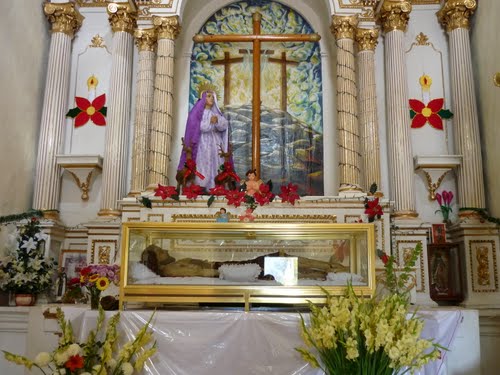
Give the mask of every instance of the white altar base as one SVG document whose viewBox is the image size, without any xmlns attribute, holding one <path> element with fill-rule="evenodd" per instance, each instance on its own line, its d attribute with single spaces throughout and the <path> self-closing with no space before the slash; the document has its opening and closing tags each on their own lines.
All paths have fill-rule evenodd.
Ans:
<svg viewBox="0 0 500 375">
<path fill-rule="evenodd" d="M 157 311 L 154 320 L 154 335 L 158 345 L 158 353 L 148 362 L 143 374 L 167 375 L 212 375 L 219 374 L 258 375 L 262 374 L 283 375 L 319 375 L 323 372 L 304 363 L 294 348 L 303 345 L 299 333 L 300 316 L 296 313 L 264 311 L 245 312 L 230 310 L 210 310 L 206 311 Z M 424 375 L 480 375 L 480 357 L 478 311 L 451 308 L 420 310 L 419 314 L 425 319 L 424 337 L 438 339 L 451 350 L 443 354 L 443 360 L 429 365 L 417 374 Z M 42 305 L 29 308 L 0 307 L 0 349 L 26 354 L 32 359 L 39 351 L 49 351 L 57 345 L 57 321 L 43 318 L 43 312 L 55 306 Z M 84 339 L 89 330 L 95 327 L 98 312 L 89 310 L 87 306 L 65 305 L 63 309 L 67 318 L 71 320 L 77 337 Z M 120 330 L 124 340 L 130 340 L 149 318 L 153 311 L 121 311 Z M 25 373 L 21 367 L 6 363 L 2 356 L 0 363 L 3 375 L 20 375 Z M 23 319 L 22 328 L 12 324 L 13 320 Z M 108 318 L 115 312 L 105 312 Z"/>
</svg>

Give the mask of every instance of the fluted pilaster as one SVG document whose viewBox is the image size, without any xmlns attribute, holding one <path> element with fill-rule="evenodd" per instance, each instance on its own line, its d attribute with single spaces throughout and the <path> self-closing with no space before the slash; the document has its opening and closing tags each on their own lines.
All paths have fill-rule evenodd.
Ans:
<svg viewBox="0 0 500 375">
<path fill-rule="evenodd" d="M 172 17 L 153 17 L 153 21 L 158 37 L 157 55 L 153 101 L 153 109 L 151 127 L 151 135 L 148 183 L 148 188 L 152 188 L 159 183 L 165 185 L 169 185 L 168 172 L 168 166 L 170 159 L 170 155 L 172 136 L 173 81 L 174 67 L 174 41 L 180 31 L 179 19 L 176 15 Z"/>
<path fill-rule="evenodd" d="M 376 183 L 380 192 L 381 188 L 380 153 L 380 148 L 378 127 L 377 102 L 375 76 L 375 59 L 374 54 L 376 46 L 378 42 L 379 29 L 365 29 L 359 28 L 356 32 L 356 41 L 358 45 L 358 53 L 357 57 L 358 65 L 358 88 L 359 95 L 358 99 L 359 107 L 359 124 L 361 140 L 361 148 L 364 182 L 364 186 L 368 189 L 372 183 Z"/>
<path fill-rule="evenodd" d="M 389 157 L 390 164 L 391 196 L 395 203 L 395 217 L 410 218 L 419 216 L 415 210 L 415 202 L 413 158 L 410 135 L 410 119 L 408 115 L 408 100 L 407 73 L 405 57 L 404 33 L 406 29 L 411 9 L 410 1 L 389 1 L 385 0 L 381 7 L 379 14 L 385 36 L 386 95 Z"/>
<path fill-rule="evenodd" d="M 136 30 L 134 35 L 139 52 L 139 59 L 136 86 L 135 117 L 133 150 L 132 161 L 131 194 L 135 195 L 147 188 L 149 147 L 149 143 L 151 131 L 152 109 L 154 88 L 155 70 L 156 45 L 157 41 L 155 28 Z"/>
<path fill-rule="evenodd" d="M 457 170 L 458 190 L 458 199 L 461 207 L 485 208 L 484 182 L 480 140 L 478 114 L 475 93 L 469 34 L 469 19 L 478 5 L 475 0 L 448 0 L 438 14 L 438 19 L 449 34 L 451 88 L 453 101 L 455 144 L 457 153 L 463 156 L 462 164 Z"/>
<path fill-rule="evenodd" d="M 54 211 L 50 218 L 58 219 L 57 213 L 59 202 L 60 182 L 60 171 L 56 161 L 56 155 L 61 152 L 69 83 L 71 48 L 71 41 L 76 31 L 80 28 L 83 18 L 75 8 L 73 3 L 56 4 L 50 3 L 44 3 L 44 11 L 49 21 L 52 25 L 52 33 L 50 46 L 41 122 L 37 158 L 33 206 L 37 209 Z"/>
<path fill-rule="evenodd" d="M 125 193 L 127 152 L 128 144 L 128 131 L 130 119 L 130 111 L 133 55 L 133 38 L 131 34 L 135 27 L 135 14 L 128 3 L 111 3 L 108 7 L 109 20 L 113 31 L 113 43 L 112 62 L 109 89 L 109 100 L 106 133 L 106 140 L 103 161 L 101 207 L 98 216 L 119 216 L 118 201 L 124 197 Z"/>
<path fill-rule="evenodd" d="M 358 20 L 357 16 L 332 16 L 331 32 L 335 35 L 337 50 L 337 118 L 338 138 L 339 160 L 339 179 L 340 183 L 339 192 L 343 193 L 346 192 L 361 191 L 361 160 L 359 132 L 357 104 L 357 97 L 356 74 L 354 52 L 354 36 Z"/>
</svg>

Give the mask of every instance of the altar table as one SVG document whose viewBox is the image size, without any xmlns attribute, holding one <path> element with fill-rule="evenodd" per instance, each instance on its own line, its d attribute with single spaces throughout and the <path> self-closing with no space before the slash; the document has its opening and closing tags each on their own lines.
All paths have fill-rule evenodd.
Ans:
<svg viewBox="0 0 500 375">
<path fill-rule="evenodd" d="M 300 315 L 296 313 L 220 310 L 222 311 L 157 311 L 153 319 L 153 328 L 159 351 L 146 365 L 144 374 L 167 375 L 259 375 L 263 374 L 284 375 L 319 375 L 324 373 L 319 369 L 315 369 L 305 363 L 294 349 L 303 345 L 299 332 Z M 452 348 L 454 339 L 463 317 L 462 309 L 452 310 L 421 310 L 417 313 L 426 321 L 422 337 L 433 338 L 445 347 Z M 122 311 L 119 329 L 125 341 L 131 339 L 150 318 L 152 311 Z M 65 308 L 66 316 L 72 320 L 75 333 L 83 341 L 89 330 L 94 329 L 98 311 L 69 311 Z M 441 360 L 429 364 L 416 374 L 425 375 L 450 374 L 447 370 L 447 356 L 454 356 L 453 351 L 449 352 L 443 351 Z M 108 311 L 105 316 L 109 318 L 113 313 Z"/>
</svg>

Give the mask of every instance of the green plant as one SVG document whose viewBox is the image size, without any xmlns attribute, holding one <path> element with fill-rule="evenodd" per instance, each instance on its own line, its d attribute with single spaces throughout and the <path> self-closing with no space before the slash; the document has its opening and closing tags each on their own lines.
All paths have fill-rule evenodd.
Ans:
<svg viewBox="0 0 500 375">
<path fill-rule="evenodd" d="M 142 369 L 146 360 L 156 352 L 157 348 L 149 327 L 154 314 L 150 318 L 137 334 L 135 338 L 127 342 L 119 350 L 117 347 L 119 336 L 117 329 L 120 317 L 119 312 L 109 319 L 105 332 L 103 331 L 105 315 L 100 307 L 96 328 L 90 331 L 86 342 L 80 343 L 76 341 L 70 321 L 66 321 L 64 313 L 61 309 L 57 307 L 57 320 L 62 333 L 58 346 L 51 353 L 45 352 L 39 353 L 33 361 L 26 357 L 3 351 L 6 360 L 25 366 L 29 371 L 34 367 L 40 369 L 43 374 L 86 375 L 131 375 L 135 372 L 139 373 Z"/>
<path fill-rule="evenodd" d="M 17 248 L 9 251 L 7 258 L 2 262 L 0 266 L 3 276 L 0 286 L 3 290 L 21 293 L 37 294 L 46 290 L 52 285 L 52 275 L 55 269 L 55 261 L 44 257 L 44 246 L 46 235 L 41 231 L 38 219 L 34 217 L 18 230 L 16 237 Z"/>
</svg>

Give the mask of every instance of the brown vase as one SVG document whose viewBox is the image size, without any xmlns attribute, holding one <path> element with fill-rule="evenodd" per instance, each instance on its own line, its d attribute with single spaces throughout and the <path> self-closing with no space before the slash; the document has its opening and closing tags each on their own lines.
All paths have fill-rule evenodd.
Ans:
<svg viewBox="0 0 500 375">
<path fill-rule="evenodd" d="M 36 295 L 32 294 L 15 294 L 15 302 L 16 306 L 32 306 L 35 304 L 36 300 Z"/>
</svg>

